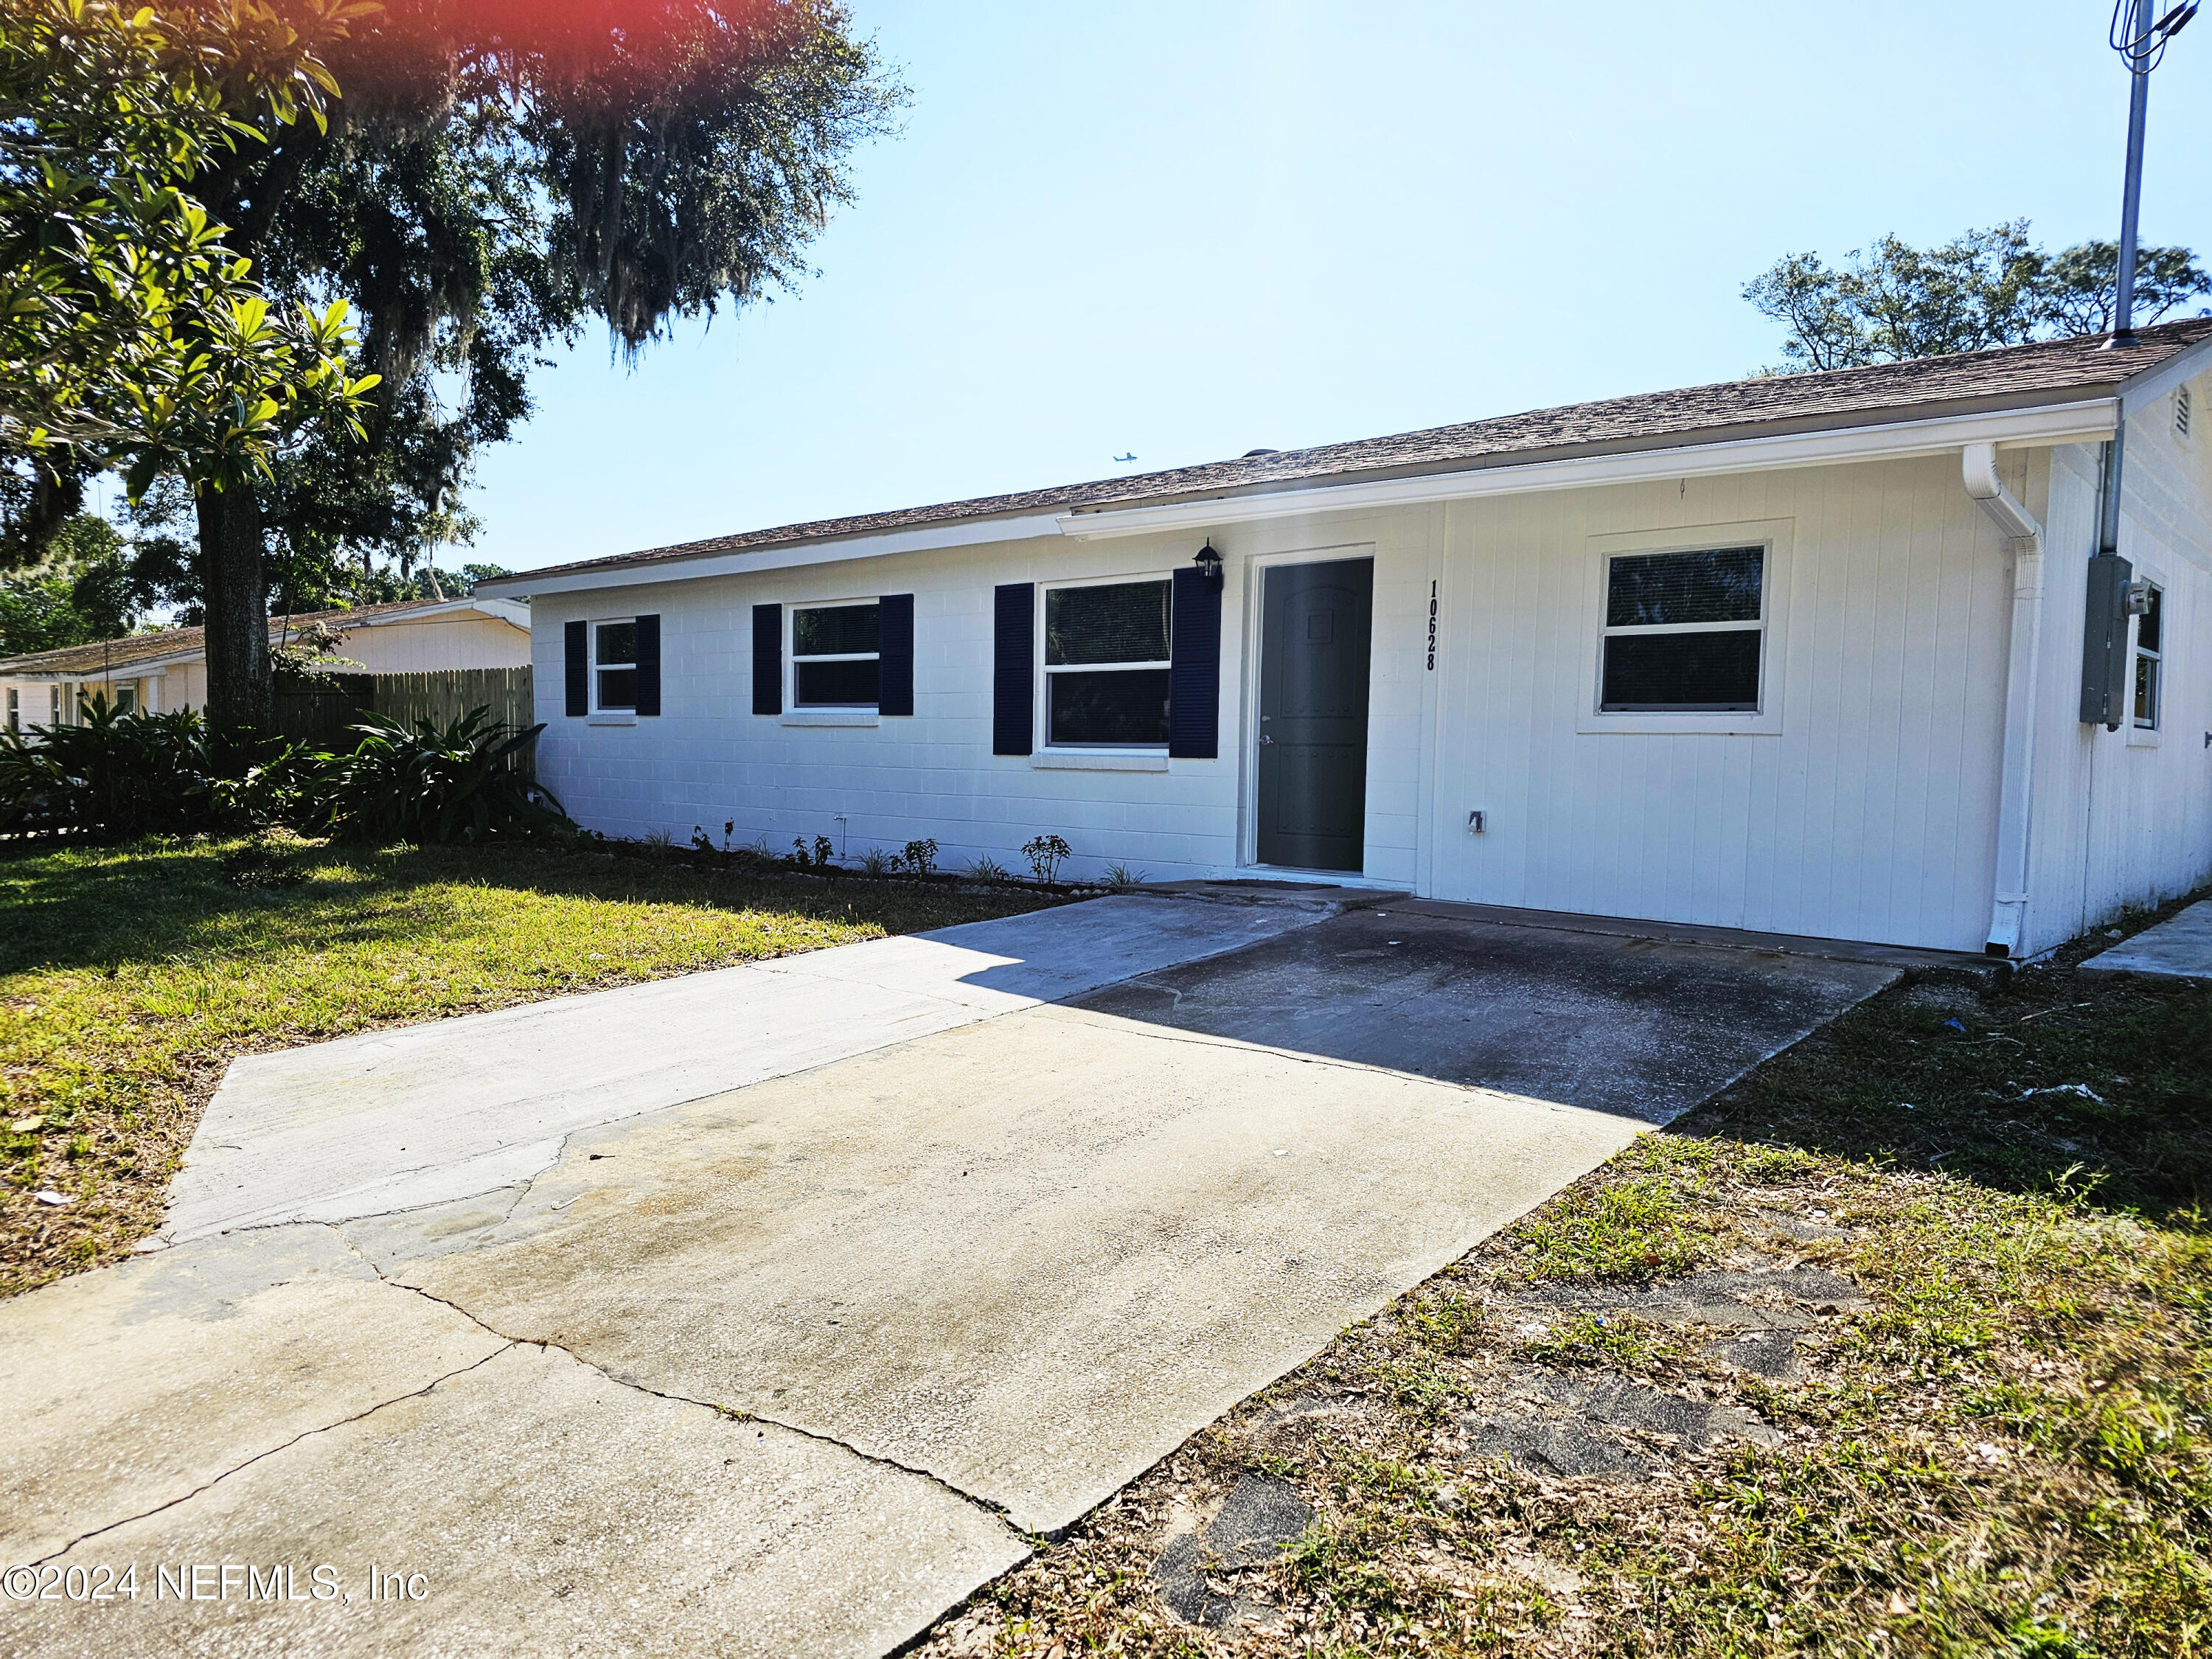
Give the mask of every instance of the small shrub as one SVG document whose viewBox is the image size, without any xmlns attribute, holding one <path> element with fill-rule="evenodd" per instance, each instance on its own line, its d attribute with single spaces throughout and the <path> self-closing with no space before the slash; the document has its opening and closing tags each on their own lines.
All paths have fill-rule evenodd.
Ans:
<svg viewBox="0 0 2212 1659">
<path fill-rule="evenodd" d="M 900 866 L 901 856 L 878 848 L 872 848 L 860 854 L 860 869 L 864 875 L 872 878 L 882 878 L 895 874 Z"/>
<path fill-rule="evenodd" d="M 1142 885 L 1147 878 L 1148 872 L 1134 869 L 1125 864 L 1116 862 L 1108 866 L 1103 873 L 1103 883 L 1109 890 L 1118 893 L 1129 891 Z"/>
<path fill-rule="evenodd" d="M 986 855 L 979 855 L 968 868 L 966 874 L 969 880 L 983 884 L 1005 884 L 1014 880 L 1012 872 L 996 860 Z"/>
<path fill-rule="evenodd" d="M 803 838 L 794 838 L 788 862 L 795 867 L 803 870 L 827 870 L 836 863 L 835 844 L 825 836 L 817 836 L 810 847 Z"/>
<path fill-rule="evenodd" d="M 1041 834 L 1026 843 L 1022 850 L 1040 884 L 1050 884 L 1054 882 L 1060 865 L 1073 854 L 1067 842 L 1056 834 Z"/>
<path fill-rule="evenodd" d="M 933 837 L 908 842 L 897 858 L 912 874 L 927 877 L 933 872 L 939 851 L 939 844 Z"/>
<path fill-rule="evenodd" d="M 664 856 L 673 848 L 673 832 L 663 827 L 647 832 L 642 839 L 642 844 L 650 854 L 656 856 Z"/>
</svg>

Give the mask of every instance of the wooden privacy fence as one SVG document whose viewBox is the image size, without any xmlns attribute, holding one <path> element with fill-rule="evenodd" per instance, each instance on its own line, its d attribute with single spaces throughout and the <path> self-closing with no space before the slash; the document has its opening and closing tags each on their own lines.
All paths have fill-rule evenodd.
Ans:
<svg viewBox="0 0 2212 1659">
<path fill-rule="evenodd" d="M 358 739 L 348 732 L 360 709 L 374 706 L 374 678 L 362 673 L 330 677 L 335 683 L 328 689 L 307 689 L 280 684 L 274 695 L 276 726 L 281 738 L 318 750 L 349 750 Z"/>
<path fill-rule="evenodd" d="M 493 721 L 523 727 L 535 723 L 532 668 L 526 666 L 512 668 L 469 669 L 374 676 L 375 711 L 410 726 L 426 718 L 441 727 L 476 708 L 488 708 Z"/>
<path fill-rule="evenodd" d="M 426 719 L 441 727 L 477 708 L 489 708 L 493 721 L 525 728 L 535 723 L 532 668 L 466 669 L 398 674 L 338 676 L 330 690 L 279 689 L 276 696 L 276 726 L 282 737 L 331 751 L 351 750 L 359 738 L 348 729 L 363 710 L 371 710 L 410 726 Z M 533 745 L 520 757 L 525 772 L 534 771 Z"/>
</svg>

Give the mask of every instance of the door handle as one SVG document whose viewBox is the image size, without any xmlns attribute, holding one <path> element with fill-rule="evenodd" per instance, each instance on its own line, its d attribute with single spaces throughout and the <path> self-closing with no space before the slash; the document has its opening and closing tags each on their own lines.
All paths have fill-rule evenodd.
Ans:
<svg viewBox="0 0 2212 1659">
<path fill-rule="evenodd" d="M 1259 737 L 1258 741 L 1261 744 L 1272 744 L 1276 741 L 1271 735 L 1263 734 Z"/>
</svg>

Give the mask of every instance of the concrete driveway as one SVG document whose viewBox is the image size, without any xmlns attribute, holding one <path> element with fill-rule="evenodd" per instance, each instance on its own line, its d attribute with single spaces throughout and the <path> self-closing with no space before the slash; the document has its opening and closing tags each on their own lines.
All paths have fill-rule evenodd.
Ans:
<svg viewBox="0 0 2212 1659">
<path fill-rule="evenodd" d="M 0 1382 L 14 1418 L 0 1454 L 0 1564 L 33 1564 L 1 1586 L 0 1645 L 18 1653 L 882 1654 L 1252 1391 L 1663 1119 L 1894 977 L 1896 963 L 1500 925 L 1411 902 L 1296 895 L 1269 899 L 1131 896 L 341 1042 L 234 1064 L 174 1187 L 164 1249 L 0 1304 Z"/>
</svg>

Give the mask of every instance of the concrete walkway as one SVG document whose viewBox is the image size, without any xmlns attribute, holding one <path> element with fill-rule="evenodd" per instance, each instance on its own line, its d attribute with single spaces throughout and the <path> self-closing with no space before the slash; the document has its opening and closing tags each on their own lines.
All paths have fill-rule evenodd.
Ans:
<svg viewBox="0 0 2212 1659">
<path fill-rule="evenodd" d="M 2199 900 L 2166 921 L 2081 962 L 2077 971 L 2087 975 L 2130 975 L 2150 977 L 2212 980 L 2212 900 Z"/>
<path fill-rule="evenodd" d="M 1129 897 L 326 1045 L 234 1066 L 176 1187 L 167 1250 L 0 1304 L 0 1384 L 13 1416 L 0 1448 L 0 1562 L 136 1571 L 137 1599 L 0 1601 L 0 1647 L 12 1653 L 884 1654 L 1231 1406 L 1658 1121 L 1894 976 L 1894 967 L 1668 945 L 1662 973 L 1634 939 L 1579 945 L 1522 928 L 1504 943 L 1454 921 L 1304 898 L 1257 904 Z M 1516 1054 L 1512 1087 L 1468 1086 L 1471 1054 L 1486 1076 Z M 1585 1104 L 1598 1078 L 1635 1076 L 1634 1096 Z"/>
</svg>

